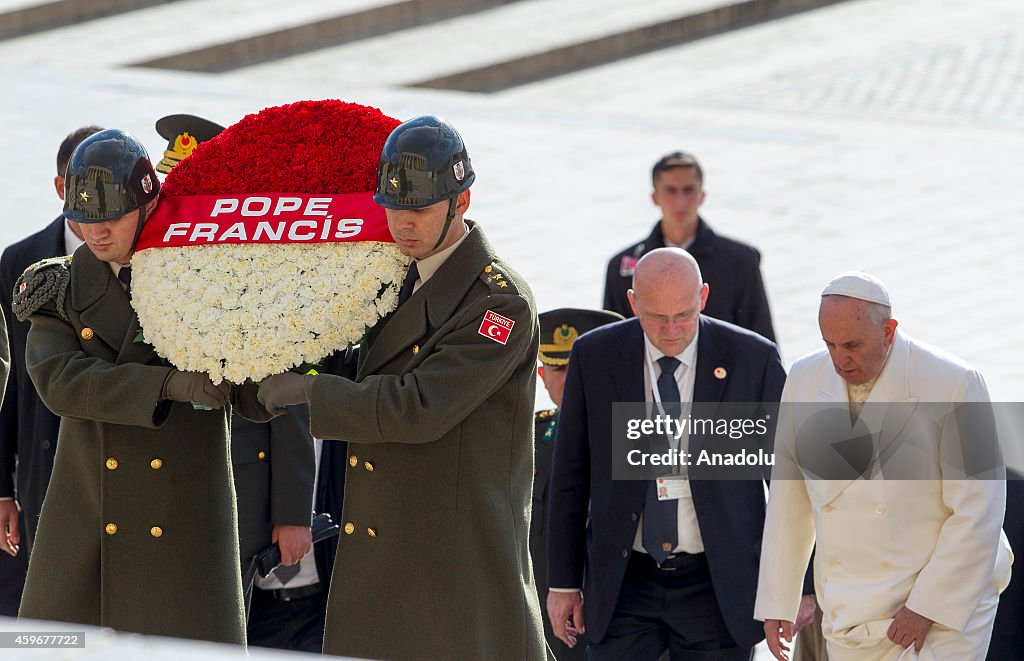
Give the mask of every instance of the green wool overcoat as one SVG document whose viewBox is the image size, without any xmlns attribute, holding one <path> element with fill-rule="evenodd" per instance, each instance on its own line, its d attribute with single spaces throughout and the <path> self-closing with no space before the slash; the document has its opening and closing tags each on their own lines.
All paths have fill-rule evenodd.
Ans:
<svg viewBox="0 0 1024 661">
<path fill-rule="evenodd" d="M 316 376 L 312 390 L 311 427 L 314 437 L 349 440 L 342 529 L 329 595 L 324 653 L 380 659 L 544 659 L 546 650 L 528 546 L 533 465 L 533 413 L 539 328 L 532 294 L 519 276 L 497 259 L 479 227 L 470 223 L 469 235 L 434 274 L 377 332 L 361 358 L 357 381 L 329 375 Z M 507 337 L 484 320 L 489 311 L 513 322 Z"/>
<path fill-rule="evenodd" d="M 139 322 L 111 268 L 82 245 L 70 261 L 50 260 L 27 270 L 23 282 L 42 282 L 30 277 L 33 269 L 66 269 L 69 275 L 62 303 L 66 319 L 57 311 L 60 284 L 51 285 L 47 302 L 31 316 L 25 366 L 46 406 L 61 417 L 57 455 L 32 551 L 20 617 L 89 624 L 140 633 L 244 644 L 245 632 L 241 595 L 236 517 L 228 439 L 229 408 L 211 411 L 195 410 L 191 404 L 160 400 L 162 386 L 171 369 L 146 342 L 137 341 Z M 246 417 L 266 419 L 249 387 L 234 389 L 232 398 Z"/>
</svg>

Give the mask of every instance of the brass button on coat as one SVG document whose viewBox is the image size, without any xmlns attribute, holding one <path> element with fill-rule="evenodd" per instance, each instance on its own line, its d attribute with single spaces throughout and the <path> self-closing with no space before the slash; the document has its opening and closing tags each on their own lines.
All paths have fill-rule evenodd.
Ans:
<svg viewBox="0 0 1024 661">
<path fill-rule="evenodd" d="M 118 461 L 114 458 L 108 458 L 105 463 L 107 469 L 111 470 L 115 470 L 118 466 Z"/>
<path fill-rule="evenodd" d="M 364 462 L 364 467 L 367 471 L 372 472 L 374 469 L 374 465 L 370 462 Z"/>
<path fill-rule="evenodd" d="M 344 526 L 344 532 L 347 534 L 353 534 L 355 527 L 353 523 L 349 522 L 347 522 Z"/>
<path fill-rule="evenodd" d="M 81 332 L 81 337 L 86 340 L 91 340 L 94 336 L 94 331 L 88 327 L 84 327 Z"/>
<path fill-rule="evenodd" d="M 349 464 L 352 468 L 353 467 L 357 466 L 358 462 L 358 459 L 356 455 L 351 455 L 349 458 Z"/>
<path fill-rule="evenodd" d="M 261 451 L 258 454 L 258 458 L 261 460 L 265 459 L 266 456 L 265 452 Z"/>
<path fill-rule="evenodd" d="M 377 535 L 375 529 L 371 528 L 367 528 L 367 532 L 369 536 L 375 538 Z"/>
<path fill-rule="evenodd" d="M 116 524 L 112 523 L 108 523 L 105 527 L 105 532 L 109 535 L 113 535 L 117 533 L 118 528 Z"/>
<path fill-rule="evenodd" d="M 157 526 L 153 526 L 150 531 L 151 535 L 155 538 L 158 538 L 162 536 L 163 532 L 162 528 Z"/>
<path fill-rule="evenodd" d="M 412 347 L 412 352 L 413 356 L 418 354 L 420 350 L 419 346 L 414 344 Z"/>
<path fill-rule="evenodd" d="M 160 470 L 158 469 L 162 468 L 163 463 L 161 459 L 157 458 L 156 458 L 151 461 L 151 468 L 155 470 Z"/>
</svg>

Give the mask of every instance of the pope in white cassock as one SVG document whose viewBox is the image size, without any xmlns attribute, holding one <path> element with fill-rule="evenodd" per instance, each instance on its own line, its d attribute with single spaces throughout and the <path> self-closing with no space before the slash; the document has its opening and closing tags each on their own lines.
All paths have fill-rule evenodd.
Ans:
<svg viewBox="0 0 1024 661">
<path fill-rule="evenodd" d="M 786 659 L 800 599 L 803 575 L 814 548 L 814 581 L 829 657 L 833 660 L 982 660 L 987 650 L 1000 593 L 1009 582 L 1012 556 L 1002 528 L 1006 492 L 997 450 L 987 446 L 994 438 L 994 426 L 962 424 L 965 417 L 984 423 L 992 414 L 986 403 L 973 409 L 964 402 L 990 402 L 983 376 L 956 357 L 919 342 L 897 330 L 887 290 L 879 280 L 865 273 L 849 273 L 837 277 L 823 290 L 818 323 L 826 348 L 796 361 L 785 385 L 775 444 L 776 456 L 764 534 L 754 618 L 764 621 L 768 645 L 777 659 Z M 821 470 L 823 453 L 807 451 L 811 415 L 823 418 L 830 408 L 848 413 L 847 442 L 827 446 L 848 461 L 848 472 Z M 953 446 L 966 459 L 959 465 L 950 461 Z"/>
</svg>

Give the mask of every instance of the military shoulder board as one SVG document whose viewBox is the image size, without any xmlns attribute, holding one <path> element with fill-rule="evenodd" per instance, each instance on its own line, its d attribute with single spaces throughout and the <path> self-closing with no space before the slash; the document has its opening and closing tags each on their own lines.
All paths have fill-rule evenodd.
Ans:
<svg viewBox="0 0 1024 661">
<path fill-rule="evenodd" d="M 49 301 L 54 301 L 59 315 L 68 321 L 64 307 L 64 300 L 70 279 L 71 255 L 42 260 L 28 267 L 18 280 L 13 293 L 13 310 L 18 321 L 25 321 Z"/>
<path fill-rule="evenodd" d="M 493 293 L 508 293 L 517 294 L 518 290 L 512 281 L 506 278 L 498 264 L 493 262 L 486 266 L 480 276 L 480 278 L 490 289 Z"/>
</svg>

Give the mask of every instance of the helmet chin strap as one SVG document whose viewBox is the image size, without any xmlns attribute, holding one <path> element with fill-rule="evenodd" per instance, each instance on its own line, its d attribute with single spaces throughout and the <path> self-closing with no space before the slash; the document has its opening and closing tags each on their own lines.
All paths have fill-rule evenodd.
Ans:
<svg viewBox="0 0 1024 661">
<path fill-rule="evenodd" d="M 148 215 L 147 213 L 148 203 L 139 208 L 139 216 L 137 220 L 137 226 L 134 238 L 132 244 L 132 254 L 134 254 L 135 248 L 140 236 Z"/>
<path fill-rule="evenodd" d="M 450 227 L 452 221 L 454 217 L 457 203 L 458 195 L 451 197 L 450 199 L 449 206 L 446 220 L 443 228 L 437 241 L 431 250 L 436 250 L 444 240 Z"/>
</svg>

